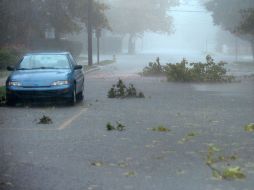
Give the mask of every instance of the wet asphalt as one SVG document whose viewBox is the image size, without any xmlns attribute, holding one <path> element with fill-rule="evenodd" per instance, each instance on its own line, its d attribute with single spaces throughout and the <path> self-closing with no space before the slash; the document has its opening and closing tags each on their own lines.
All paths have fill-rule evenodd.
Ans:
<svg viewBox="0 0 254 190">
<path fill-rule="evenodd" d="M 218 84 L 170 83 L 163 78 L 143 78 L 132 72 L 122 73 L 117 65 L 110 65 L 86 75 L 85 101 L 79 103 L 74 107 L 50 104 L 23 105 L 15 107 L 0 107 L 0 190 L 126 190 L 239 190 L 253 190 L 254 181 L 254 148 L 253 133 L 247 133 L 242 126 L 254 122 L 254 79 L 247 78 L 237 83 Z M 217 165 L 218 169 L 237 166 L 246 174 L 246 180 L 219 180 L 214 178 L 211 170 L 206 164 L 208 147 L 211 143 L 220 149 L 219 155 L 228 156 L 234 155 L 236 160 L 224 161 Z M 112 85 L 117 82 L 118 78 L 122 78 L 127 83 L 133 83 L 137 90 L 146 94 L 144 99 L 107 99 L 107 92 Z M 106 126 L 109 121 L 114 125 L 118 122 L 126 126 L 124 131 L 107 131 Z M 44 125 L 38 124 L 39 120 L 44 114 L 52 119 L 52 124 Z M 151 130 L 159 126 L 163 126 L 171 130 L 167 132 L 159 132 Z"/>
</svg>

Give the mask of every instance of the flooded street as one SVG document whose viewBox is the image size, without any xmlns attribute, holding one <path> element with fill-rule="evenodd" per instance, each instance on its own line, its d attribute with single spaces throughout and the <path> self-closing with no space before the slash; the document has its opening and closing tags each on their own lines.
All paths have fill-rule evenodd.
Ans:
<svg viewBox="0 0 254 190">
<path fill-rule="evenodd" d="M 252 122 L 254 117 L 253 80 L 245 80 L 240 83 L 210 84 L 170 83 L 162 78 L 141 77 L 136 73 L 149 58 L 124 56 L 117 58 L 117 63 L 105 66 L 96 71 L 86 74 L 85 101 L 79 103 L 74 107 L 54 106 L 17 107 L 13 108 L 5 107 L 0 107 L 0 141 L 1 145 L 0 168 L 2 172 L 0 176 L 2 190 L 66 189 L 87 190 L 93 189 L 98 190 L 106 189 L 115 190 L 123 189 L 166 190 L 173 185 L 175 190 L 191 189 L 196 190 L 212 190 L 216 189 L 231 190 L 251 190 L 254 170 L 252 156 L 254 154 L 252 134 L 245 132 L 243 126 Z M 239 166 L 247 178 L 240 181 L 222 181 L 213 179 L 213 172 L 206 164 L 208 147 L 213 145 L 220 148 L 219 156 L 235 156 L 236 160 L 221 162 L 217 167 L 227 163 L 233 166 Z M 107 99 L 107 93 L 111 86 L 117 82 L 118 78 L 122 78 L 126 84 L 133 83 L 138 90 L 144 93 L 145 99 Z M 110 122 L 114 125 L 118 122 L 126 126 L 125 131 L 107 131 L 106 125 Z M 36 124 L 43 115 L 49 116 L 54 123 L 47 125 Z M 169 132 L 157 132 L 152 129 L 159 126 L 169 128 Z M 127 70 L 127 61 L 133 69 L 135 64 L 135 70 Z M 121 59 L 126 60 L 122 64 Z"/>
</svg>

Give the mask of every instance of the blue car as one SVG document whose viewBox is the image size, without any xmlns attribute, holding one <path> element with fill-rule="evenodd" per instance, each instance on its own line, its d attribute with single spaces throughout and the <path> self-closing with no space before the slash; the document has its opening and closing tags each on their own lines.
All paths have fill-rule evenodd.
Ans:
<svg viewBox="0 0 254 190">
<path fill-rule="evenodd" d="M 6 68 L 10 71 L 13 71 L 8 78 L 6 82 L 6 101 L 8 105 L 15 105 L 17 101 L 22 100 L 54 99 L 58 100 L 59 98 L 67 100 L 70 104 L 74 105 L 78 99 L 83 99 L 84 89 L 84 75 L 83 71 L 82 66 L 77 64 L 69 52 L 62 52 L 58 53 L 34 53 L 26 54 L 19 63 L 16 68 L 10 67 Z"/>
</svg>

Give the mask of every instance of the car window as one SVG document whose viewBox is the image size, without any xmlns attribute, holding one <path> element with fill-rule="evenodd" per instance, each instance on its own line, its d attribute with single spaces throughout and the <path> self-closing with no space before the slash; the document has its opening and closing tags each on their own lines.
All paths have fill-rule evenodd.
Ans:
<svg viewBox="0 0 254 190">
<path fill-rule="evenodd" d="M 42 68 L 48 69 L 46 68 L 55 69 L 69 69 L 70 67 L 70 65 L 68 59 L 66 55 L 28 55 L 30 56 L 25 56 L 23 60 L 22 60 L 20 64 L 19 69 L 44 69 Z"/>
</svg>

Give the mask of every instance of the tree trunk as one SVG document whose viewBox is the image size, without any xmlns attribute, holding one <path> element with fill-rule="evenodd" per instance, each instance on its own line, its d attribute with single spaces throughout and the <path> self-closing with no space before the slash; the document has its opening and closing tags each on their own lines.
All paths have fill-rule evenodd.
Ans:
<svg viewBox="0 0 254 190">
<path fill-rule="evenodd" d="M 128 47 L 128 54 L 135 54 L 135 35 L 134 34 L 130 34 L 129 38 Z"/>
<path fill-rule="evenodd" d="M 92 6 L 92 0 L 88 0 L 88 13 L 87 17 L 88 16 L 87 28 L 88 46 L 88 65 L 91 66 L 92 66 L 93 62 L 93 52 L 92 37 L 92 14 L 91 10 Z"/>
</svg>

